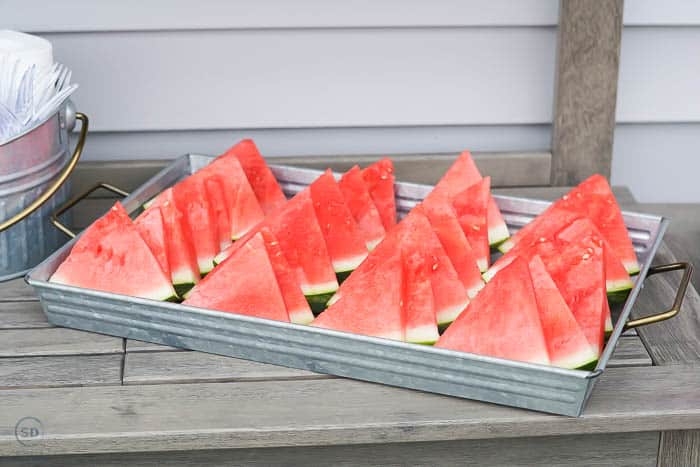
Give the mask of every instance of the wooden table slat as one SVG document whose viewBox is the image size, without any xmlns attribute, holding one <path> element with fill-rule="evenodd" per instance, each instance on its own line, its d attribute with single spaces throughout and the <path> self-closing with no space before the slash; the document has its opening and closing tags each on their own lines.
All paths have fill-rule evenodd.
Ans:
<svg viewBox="0 0 700 467">
<path fill-rule="evenodd" d="M 21 329 L 54 327 L 47 321 L 39 301 L 26 301 L 0 302 L 0 331 L 7 329 Z"/>
<path fill-rule="evenodd" d="M 10 329 L 0 331 L 0 358 L 7 357 L 67 355 L 96 354 L 123 354 L 123 338 L 108 336 L 100 334 L 56 327 L 43 329 Z"/>
<path fill-rule="evenodd" d="M 375 384 L 339 379 L 263 382 L 113 386 L 43 390 L 7 390 L 2 392 L 3 409 L 0 413 L 0 430 L 13 427 L 25 415 L 30 400 L 32 415 L 47 423 L 46 435 L 32 448 L 17 443 L 12 434 L 0 432 L 0 454 L 18 455 L 35 453 L 40 449 L 43 454 L 116 451 L 129 452 L 175 450 L 404 442 L 520 437 L 688 429 L 700 426 L 700 368 L 682 366 L 617 368 L 608 370 L 597 385 L 584 416 L 578 418 L 557 416 Z"/>
<path fill-rule="evenodd" d="M 8 388 L 39 388 L 77 386 L 106 385 L 121 385 L 122 354 L 107 354 L 105 355 L 82 355 L 39 357 L 0 358 L 0 390 L 0 400 L 4 400 L 5 394 L 9 394 Z M 34 412 L 33 396 L 19 390 L 16 394 L 25 394 L 30 397 L 23 402 L 25 412 Z M 59 394 L 55 394 L 51 391 L 43 393 L 49 398 L 61 398 Z M 0 426 L 0 439 L 2 436 L 2 430 Z M 58 399 L 53 400 L 58 403 Z M 4 406 L 0 412 L 4 411 Z"/>
</svg>

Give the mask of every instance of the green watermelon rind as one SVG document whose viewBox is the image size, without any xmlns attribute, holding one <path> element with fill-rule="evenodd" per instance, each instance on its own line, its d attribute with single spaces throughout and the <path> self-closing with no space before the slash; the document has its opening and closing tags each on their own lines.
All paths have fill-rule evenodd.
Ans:
<svg viewBox="0 0 700 467">
<path fill-rule="evenodd" d="M 607 296 L 609 304 L 620 304 L 625 302 L 630 293 L 630 289 L 624 289 L 622 290 L 618 290 L 610 292 L 607 292 Z"/>
<path fill-rule="evenodd" d="M 339 284 L 342 284 L 344 280 L 346 280 L 350 275 L 353 271 L 354 270 L 350 270 L 348 271 L 336 272 L 336 277 Z"/>
<path fill-rule="evenodd" d="M 304 295 L 314 315 L 317 315 L 324 311 L 327 307 L 327 303 L 334 293 L 335 292 L 329 292 L 325 293 L 321 293 L 312 295 Z"/>
<path fill-rule="evenodd" d="M 573 355 L 569 355 L 565 362 L 560 361 L 554 366 L 558 366 L 562 368 L 573 369 L 584 369 L 593 370 L 597 364 L 599 357 L 597 353 L 589 346 L 587 346 L 588 348 L 582 350 Z"/>
<path fill-rule="evenodd" d="M 504 223 L 497 225 L 493 226 L 489 226 L 488 231 L 488 237 L 489 245 L 493 248 L 497 248 L 505 242 L 510 238 L 510 234 L 507 226 L 504 221 Z"/>
<path fill-rule="evenodd" d="M 633 276 L 639 274 L 640 270 L 639 264 L 637 260 L 633 260 L 635 261 L 623 261 L 623 265 L 627 271 L 629 275 Z"/>
<path fill-rule="evenodd" d="M 596 359 L 590 360 L 591 361 L 581 363 L 581 365 L 573 369 L 585 371 L 594 371 L 598 363 L 598 358 L 594 358 Z"/>
</svg>

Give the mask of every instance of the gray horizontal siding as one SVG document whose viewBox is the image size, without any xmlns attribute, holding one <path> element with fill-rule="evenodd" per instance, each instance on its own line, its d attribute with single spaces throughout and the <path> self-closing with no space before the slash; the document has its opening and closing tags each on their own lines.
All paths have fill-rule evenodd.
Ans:
<svg viewBox="0 0 700 467">
<path fill-rule="evenodd" d="M 2 26 L 40 33 L 54 42 L 56 58 L 70 66 L 81 87 L 74 100 L 91 118 L 91 133 L 86 158 L 92 160 L 135 158 L 169 158 L 187 152 L 218 153 L 239 137 L 253 136 L 270 155 L 449 152 L 468 147 L 478 151 L 544 150 L 550 146 L 558 1 L 461 0 L 401 0 L 329 2 L 321 0 L 244 0 L 230 1 L 146 0 L 117 2 L 4 0 L 1 7 Z M 636 0 L 626 2 L 617 111 L 618 126 L 613 159 L 613 181 L 628 185 L 642 201 L 700 201 L 700 190 L 692 179 L 700 167 L 694 148 L 700 144 L 700 96 L 697 78 L 700 74 L 700 2 Z M 650 189 L 651 179 L 662 179 L 662 189 Z"/>
<path fill-rule="evenodd" d="M 467 147 L 475 151 L 537 151 L 550 147 L 551 129 L 548 125 L 505 125 L 485 126 L 333 128 L 230 130 L 131 132 L 94 132 L 89 136 L 85 159 L 91 160 L 148 159 L 169 159 L 187 153 L 218 154 L 238 140 L 246 137 L 254 138 L 264 154 L 272 156 L 377 154 L 403 154 L 457 152 Z"/>
</svg>

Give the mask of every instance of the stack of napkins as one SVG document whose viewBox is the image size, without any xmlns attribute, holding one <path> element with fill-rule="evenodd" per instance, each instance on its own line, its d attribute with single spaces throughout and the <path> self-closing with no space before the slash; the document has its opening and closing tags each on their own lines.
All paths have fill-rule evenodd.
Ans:
<svg viewBox="0 0 700 467">
<path fill-rule="evenodd" d="M 58 111 L 67 98 L 79 87 L 70 83 L 71 73 L 63 64 L 54 63 L 51 43 L 42 38 L 14 31 L 0 31 L 0 145 L 36 126 Z"/>
</svg>

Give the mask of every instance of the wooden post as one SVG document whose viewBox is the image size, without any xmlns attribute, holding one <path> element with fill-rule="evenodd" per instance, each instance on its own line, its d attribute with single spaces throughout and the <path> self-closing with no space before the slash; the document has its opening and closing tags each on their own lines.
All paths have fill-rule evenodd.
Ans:
<svg viewBox="0 0 700 467">
<path fill-rule="evenodd" d="M 552 142 L 552 162 L 551 183 L 555 186 L 575 185 L 593 173 L 600 173 L 609 178 L 611 164 L 613 140 L 623 6 L 623 0 L 561 0 L 559 21 L 557 63 Z"/>
</svg>

